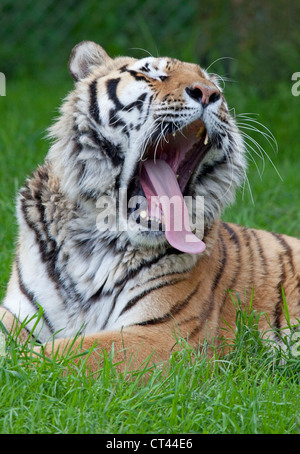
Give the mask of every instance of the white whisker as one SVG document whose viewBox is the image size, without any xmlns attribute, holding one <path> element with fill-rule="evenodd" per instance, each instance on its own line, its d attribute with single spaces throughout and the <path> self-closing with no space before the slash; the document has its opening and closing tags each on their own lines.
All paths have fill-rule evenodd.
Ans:
<svg viewBox="0 0 300 454">
<path fill-rule="evenodd" d="M 241 121 L 235 121 L 240 130 L 241 135 L 244 139 L 245 144 L 247 148 L 252 150 L 253 153 L 261 159 L 263 163 L 263 167 L 262 172 L 263 174 L 265 167 L 265 157 L 267 158 L 273 167 L 282 182 L 282 178 L 276 166 L 271 158 L 264 148 L 258 143 L 255 139 L 245 132 L 246 130 L 251 131 L 255 133 L 261 134 L 272 148 L 273 152 L 278 153 L 278 147 L 277 142 L 274 136 L 268 128 L 253 118 L 249 117 L 249 114 L 239 114 L 235 117 L 243 120 Z M 257 170 L 258 168 L 252 155 L 252 161 L 255 163 Z M 260 130 L 256 125 L 260 126 Z M 259 172 L 259 173 L 261 177 L 261 173 Z"/>
<path fill-rule="evenodd" d="M 205 70 L 207 73 L 208 71 L 211 67 L 212 66 L 219 61 L 227 59 L 234 60 L 236 59 L 232 57 L 221 57 L 217 59 L 212 62 Z"/>
<path fill-rule="evenodd" d="M 247 129 L 260 134 L 263 135 L 268 142 L 275 153 L 279 152 L 278 151 L 278 145 L 276 140 L 274 136 L 269 130 L 268 128 L 267 128 L 259 122 L 250 118 L 245 118 L 245 120 L 255 123 L 259 125 L 265 129 L 265 131 L 263 131 L 259 129 L 253 125 L 250 124 L 242 121 L 242 122 L 237 121 L 237 124 L 240 128 Z"/>
<path fill-rule="evenodd" d="M 151 57 L 153 57 L 153 55 L 147 50 L 143 48 L 129 48 L 129 50 L 138 50 L 144 52 L 150 56 Z"/>
</svg>

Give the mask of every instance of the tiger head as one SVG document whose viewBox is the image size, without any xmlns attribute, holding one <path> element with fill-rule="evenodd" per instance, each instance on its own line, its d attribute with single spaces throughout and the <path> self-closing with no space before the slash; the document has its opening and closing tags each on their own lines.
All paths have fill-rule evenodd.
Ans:
<svg viewBox="0 0 300 454">
<path fill-rule="evenodd" d="M 51 135 L 57 139 L 50 149 L 48 158 L 61 182 L 61 189 L 78 205 L 97 206 L 104 219 L 116 221 L 117 228 L 113 228 L 109 221 L 103 236 L 109 241 L 121 237 L 134 247 L 164 248 L 170 245 L 183 252 L 200 253 L 206 248 L 200 237 L 220 215 L 223 208 L 234 199 L 235 189 L 243 179 L 246 165 L 243 141 L 233 118 L 230 114 L 216 75 L 209 74 L 197 65 L 165 57 L 160 58 L 148 57 L 139 60 L 127 57 L 110 58 L 100 45 L 84 40 L 73 49 L 68 67 L 76 83 L 75 90 L 70 93 L 61 109 L 62 115 L 51 129 Z M 116 209 L 122 205 L 121 216 L 116 216 Z M 121 202 L 125 197 L 125 209 Z"/>
</svg>

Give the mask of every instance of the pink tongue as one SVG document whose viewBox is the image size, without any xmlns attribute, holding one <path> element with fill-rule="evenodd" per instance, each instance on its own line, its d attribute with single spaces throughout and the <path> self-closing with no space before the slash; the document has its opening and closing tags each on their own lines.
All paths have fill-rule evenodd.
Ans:
<svg viewBox="0 0 300 454">
<path fill-rule="evenodd" d="M 193 234 L 190 228 L 188 211 L 180 189 L 175 175 L 172 169 L 165 161 L 157 159 L 156 161 L 148 160 L 143 164 L 141 175 L 141 183 L 148 202 L 148 215 L 151 217 L 161 217 L 157 202 L 154 201 L 158 199 L 161 205 L 165 220 L 166 231 L 165 232 L 166 238 L 173 247 L 181 251 L 194 254 L 204 252 L 206 245 Z"/>
</svg>

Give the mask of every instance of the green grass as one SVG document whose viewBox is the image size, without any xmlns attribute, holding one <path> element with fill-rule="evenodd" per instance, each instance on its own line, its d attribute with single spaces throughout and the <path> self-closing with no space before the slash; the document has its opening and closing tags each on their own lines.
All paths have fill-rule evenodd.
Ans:
<svg viewBox="0 0 300 454">
<path fill-rule="evenodd" d="M 0 433 L 245 433 L 300 433 L 300 359 L 288 349 L 283 363 L 278 361 L 277 354 L 260 337 L 256 327 L 257 314 L 247 314 L 237 310 L 238 328 L 237 337 L 231 353 L 222 358 L 207 359 L 204 354 L 195 356 L 188 347 L 171 357 L 169 378 L 162 376 L 160 368 L 155 369 L 148 383 L 141 383 L 145 372 L 137 372 L 134 380 L 126 380 L 117 374 L 110 358 L 105 358 L 99 376 L 88 380 L 84 372 L 84 357 L 81 365 L 75 366 L 72 358 L 67 355 L 61 363 L 31 357 L 29 346 L 22 347 L 12 340 L 7 341 L 8 354 L 0 359 Z M 227 96 L 230 106 L 235 106 L 237 112 L 259 112 L 258 119 L 274 133 L 278 144 L 278 154 L 274 153 L 263 137 L 259 140 L 281 175 L 282 181 L 266 157 L 264 172 L 261 179 L 255 165 L 250 163 L 248 177 L 253 196 L 253 203 L 248 189 L 239 191 L 236 204 L 225 212 L 224 219 L 246 225 L 300 236 L 299 185 L 299 99 L 291 96 L 289 87 L 279 87 L 272 99 L 262 100 L 243 92 L 241 87 L 228 86 Z M 0 132 L 1 161 L 0 166 L 0 242 L 0 292 L 3 297 L 9 276 L 17 230 L 14 215 L 14 201 L 16 193 L 27 175 L 43 160 L 49 146 L 44 137 L 46 129 L 57 114 L 57 108 L 62 98 L 72 86 L 70 80 L 58 78 L 46 80 L 8 81 L 6 98 L 0 98 L 1 119 Z M 263 164 L 257 156 L 254 161 L 261 169 Z M 68 374 L 64 374 L 65 369 L 70 369 Z"/>
<path fill-rule="evenodd" d="M 21 347 L 12 339 L 7 341 L 7 355 L 0 359 L 0 433 L 97 433 L 132 434 L 136 433 L 173 434 L 187 433 L 192 434 L 233 434 L 260 433 L 269 434 L 298 433 L 300 426 L 299 412 L 300 402 L 300 362 L 289 349 L 281 355 L 260 338 L 257 328 L 258 313 L 238 310 L 236 339 L 231 353 L 221 358 L 216 355 L 209 360 L 204 353 L 196 354 L 181 340 L 184 348 L 172 355 L 167 376 L 158 368 L 152 369 L 152 375 L 147 367 L 127 378 L 117 373 L 111 358 L 105 355 L 100 375 L 94 378 L 86 379 L 84 356 L 79 364 L 74 362 L 74 356 L 67 354 L 60 363 L 41 358 L 33 358 L 29 346 Z M 147 383 L 143 382 L 146 372 L 151 375 Z M 283 357 L 284 365 L 278 360 Z"/>
</svg>

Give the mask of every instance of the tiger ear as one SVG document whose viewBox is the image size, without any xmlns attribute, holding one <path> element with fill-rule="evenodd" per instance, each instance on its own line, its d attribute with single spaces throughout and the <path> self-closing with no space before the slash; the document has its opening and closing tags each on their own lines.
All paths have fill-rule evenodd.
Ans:
<svg viewBox="0 0 300 454">
<path fill-rule="evenodd" d="M 73 48 L 69 61 L 69 70 L 73 78 L 78 81 L 88 76 L 95 67 L 102 65 L 112 60 L 101 46 L 91 41 L 82 41 Z"/>
</svg>

